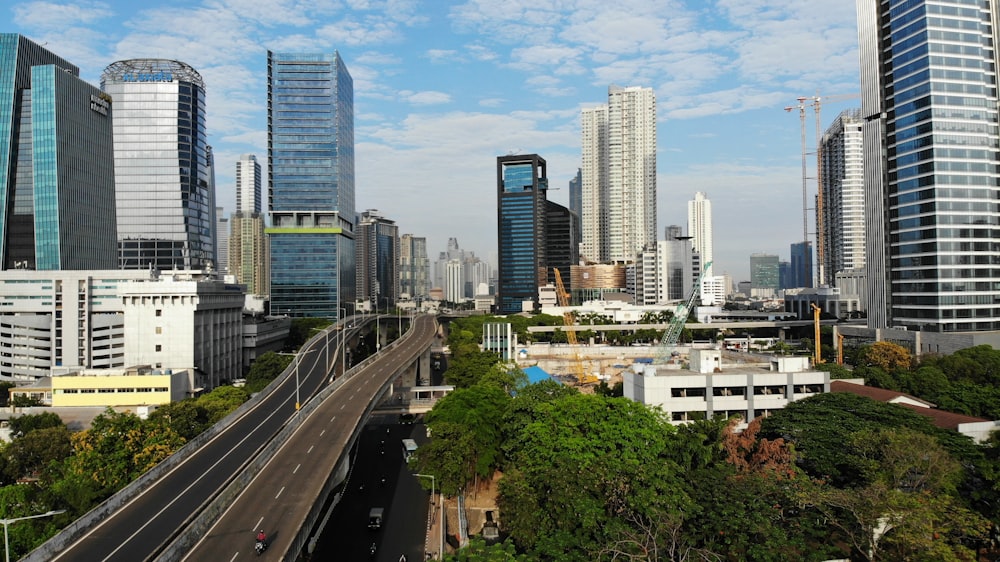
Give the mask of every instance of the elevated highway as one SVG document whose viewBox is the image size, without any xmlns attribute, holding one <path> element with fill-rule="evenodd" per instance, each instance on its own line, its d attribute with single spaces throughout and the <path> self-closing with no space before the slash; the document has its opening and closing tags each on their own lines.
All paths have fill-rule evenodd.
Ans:
<svg viewBox="0 0 1000 562">
<path fill-rule="evenodd" d="M 324 345 L 336 345 L 339 339 L 319 333 L 305 345 L 294 363 L 278 380 L 216 425 L 24 558 L 30 561 L 103 561 L 178 560 L 208 527 L 204 518 L 215 518 L 223 508 L 220 503 L 234 500 L 233 487 L 244 487 L 258 474 L 263 497 L 245 500 L 266 503 L 270 478 L 263 468 L 273 455 L 279 464 L 286 453 L 278 450 L 288 443 L 290 456 L 316 454 L 298 459 L 297 464 L 322 456 L 331 470 L 336 463 L 349 463 L 346 452 L 350 437 L 374 405 L 379 396 L 392 386 L 392 378 L 429 349 L 436 335 L 436 320 L 431 316 L 413 318 L 413 330 L 333 381 L 339 359 L 335 353 L 324 352 Z M 309 517 L 291 513 L 305 508 L 311 488 L 295 485 L 293 490 L 287 488 L 286 499 L 296 497 L 299 507 L 278 507 L 284 526 L 276 534 L 273 552 L 293 551 L 293 521 L 305 521 Z M 323 416 L 331 409 L 338 411 L 326 420 L 339 415 L 336 425 L 318 429 L 325 441 L 309 453 L 302 453 L 295 435 L 299 427 L 312 436 L 313 418 L 320 400 L 309 400 L 320 392 L 325 400 Z M 205 540 L 202 549 L 225 543 L 244 549 L 253 549 L 249 527 L 235 536 L 234 526 L 222 531 L 228 539 Z M 308 464 L 308 476 L 300 469 L 292 473 L 300 484 L 323 480 L 321 464 Z M 364 326 L 349 327 L 342 325 L 348 339 Z"/>
</svg>

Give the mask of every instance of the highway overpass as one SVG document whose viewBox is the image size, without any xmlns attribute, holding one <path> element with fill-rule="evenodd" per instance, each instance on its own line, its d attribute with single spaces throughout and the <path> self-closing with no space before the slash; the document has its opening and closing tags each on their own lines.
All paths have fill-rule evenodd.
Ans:
<svg viewBox="0 0 1000 562">
<path fill-rule="evenodd" d="M 253 528 L 263 524 L 231 519 L 237 514 L 265 513 L 261 509 L 229 508 L 233 501 L 268 507 L 263 520 L 273 532 L 274 544 L 267 557 L 274 559 L 287 551 L 291 560 L 304 546 L 325 492 L 333 488 L 350 463 L 348 453 L 355 434 L 381 395 L 389 389 L 400 372 L 424 362 L 437 336 L 437 322 L 431 315 L 412 318 L 412 329 L 392 344 L 381 343 L 381 351 L 348 371 L 345 376 L 335 377 L 340 351 L 328 354 L 323 346 L 337 344 L 340 338 L 317 333 L 301 350 L 297 359 L 278 380 L 216 425 L 24 558 L 30 561 L 98 561 L 179 560 L 193 547 L 204 553 L 231 549 L 223 560 L 230 560 L 236 551 L 252 554 Z M 364 325 L 344 326 L 346 339 L 354 338 Z M 291 473 L 291 480 L 275 490 L 281 473 Z M 205 554 L 191 560 L 214 559 L 214 555 Z"/>
</svg>

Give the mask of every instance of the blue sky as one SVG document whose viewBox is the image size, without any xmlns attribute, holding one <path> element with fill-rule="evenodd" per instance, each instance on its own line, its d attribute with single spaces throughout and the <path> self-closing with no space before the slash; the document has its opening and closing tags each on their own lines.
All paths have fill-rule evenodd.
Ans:
<svg viewBox="0 0 1000 562">
<path fill-rule="evenodd" d="M 398 223 L 401 232 L 427 237 L 432 260 L 454 236 L 461 246 L 486 259 L 496 253 L 495 157 L 512 152 L 537 153 L 547 160 L 552 200 L 567 204 L 567 185 L 580 163 L 579 110 L 606 102 L 608 85 L 653 87 L 656 93 L 658 120 L 658 238 L 668 224 L 686 224 L 686 204 L 699 190 L 713 202 L 716 273 L 729 272 L 735 280 L 748 279 L 750 253 L 767 252 L 789 259 L 789 244 L 802 239 L 802 185 L 799 111 L 785 112 L 801 96 L 831 97 L 820 106 L 824 129 L 840 111 L 858 104 L 858 57 L 854 1 L 846 0 L 472 0 L 465 1 L 367 0 L 49 0 L 8 2 L 0 11 L 3 32 L 19 32 L 79 66 L 83 78 L 98 85 L 101 71 L 113 61 L 134 58 L 166 58 L 187 62 L 202 74 L 207 87 L 209 141 L 216 154 L 218 201 L 228 214 L 235 209 L 235 165 L 240 154 L 251 153 L 266 161 L 266 52 L 340 52 L 355 80 L 356 208 L 377 210 Z M 806 113 L 808 150 L 815 150 L 814 112 Z M 815 156 L 809 155 L 809 177 L 815 176 Z"/>
</svg>

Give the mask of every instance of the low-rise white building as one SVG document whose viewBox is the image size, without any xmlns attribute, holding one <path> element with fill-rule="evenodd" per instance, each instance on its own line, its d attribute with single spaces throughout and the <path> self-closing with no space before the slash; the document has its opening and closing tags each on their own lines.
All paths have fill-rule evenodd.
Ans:
<svg viewBox="0 0 1000 562">
<path fill-rule="evenodd" d="M 624 397 L 652 406 L 660 406 L 673 424 L 722 416 L 742 415 L 745 422 L 783 408 L 793 401 L 829 391 L 829 372 L 809 370 L 809 357 L 775 357 L 768 363 L 724 366 L 721 360 L 721 351 L 717 349 L 691 349 L 689 370 L 673 364 L 637 364 L 623 375 Z"/>
<path fill-rule="evenodd" d="M 241 318 L 244 305 L 243 286 L 222 282 L 210 274 L 194 271 L 175 274 L 140 270 L 50 271 L 9 270 L 0 272 L 0 380 L 31 381 L 50 375 L 53 370 L 106 369 L 123 368 L 127 365 L 149 364 L 155 368 L 179 370 L 189 369 L 198 374 L 198 385 L 211 389 L 222 380 L 231 380 L 241 376 Z M 151 304 L 142 304 L 147 296 Z"/>
<path fill-rule="evenodd" d="M 231 381 L 242 377 L 242 315 L 244 300 L 243 286 L 228 284 L 216 279 L 202 277 L 195 272 L 174 272 L 161 276 L 160 280 L 132 281 L 124 283 L 119 290 L 125 317 L 125 360 L 128 365 L 147 364 L 155 368 L 191 369 L 195 374 L 195 391 L 215 388 L 223 381 Z"/>
</svg>

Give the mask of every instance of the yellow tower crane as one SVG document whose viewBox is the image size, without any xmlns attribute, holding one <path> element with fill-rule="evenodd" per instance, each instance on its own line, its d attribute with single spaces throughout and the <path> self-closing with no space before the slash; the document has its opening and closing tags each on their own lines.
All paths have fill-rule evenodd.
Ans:
<svg viewBox="0 0 1000 562">
<path fill-rule="evenodd" d="M 572 348 L 574 356 L 571 366 L 572 371 L 579 384 L 586 384 L 598 382 L 596 377 L 587 373 L 579 354 L 579 348 L 575 330 L 569 329 L 565 330 L 568 342 Z M 556 286 L 557 298 L 558 305 L 564 309 L 563 314 L 563 319 L 564 327 L 571 328 L 576 324 L 572 313 L 568 308 L 570 305 L 570 297 L 565 288 L 559 269 L 553 268 Z"/>
</svg>

